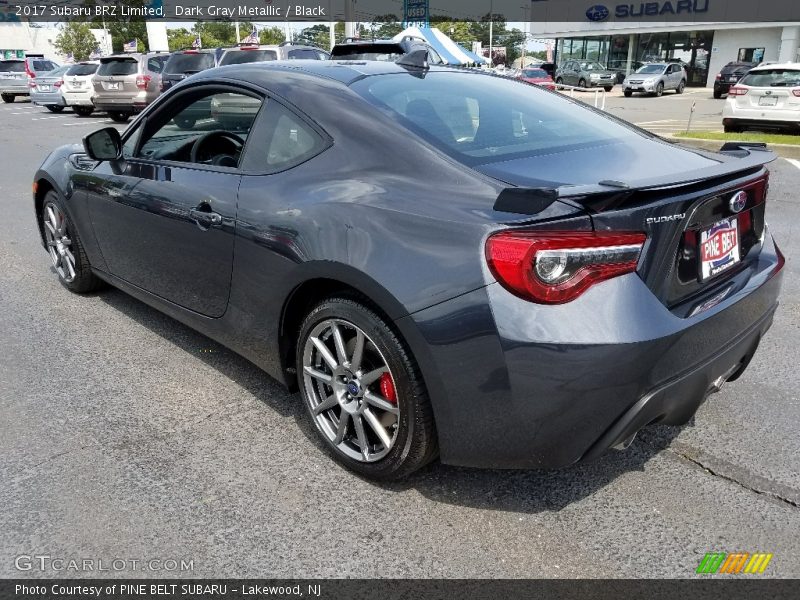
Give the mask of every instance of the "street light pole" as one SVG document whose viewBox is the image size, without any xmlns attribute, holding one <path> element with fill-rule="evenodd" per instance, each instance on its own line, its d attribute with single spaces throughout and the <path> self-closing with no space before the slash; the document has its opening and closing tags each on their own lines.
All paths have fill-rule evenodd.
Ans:
<svg viewBox="0 0 800 600">
<path fill-rule="evenodd" d="M 493 44 L 493 0 L 490 0 L 490 18 L 489 41 L 489 60 L 490 66 L 494 66 L 493 61 L 493 56 L 492 52 Z"/>
</svg>

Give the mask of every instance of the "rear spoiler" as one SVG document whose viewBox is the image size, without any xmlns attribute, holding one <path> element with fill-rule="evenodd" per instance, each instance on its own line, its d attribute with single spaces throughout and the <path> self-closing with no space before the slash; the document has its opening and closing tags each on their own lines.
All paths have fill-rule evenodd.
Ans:
<svg viewBox="0 0 800 600">
<path fill-rule="evenodd" d="M 638 191 L 652 191 L 683 187 L 747 172 L 753 172 L 776 159 L 776 155 L 762 143 L 726 142 L 718 152 L 729 158 L 714 166 L 683 173 L 677 178 L 657 177 L 626 182 L 614 181 L 603 181 L 595 184 L 579 185 L 566 185 L 555 188 L 506 188 L 499 195 L 493 207 L 495 211 L 532 215 L 540 213 L 557 200 L 572 201 L 595 210 L 600 210 L 618 202 Z M 592 195 L 597 197 L 593 202 Z"/>
</svg>

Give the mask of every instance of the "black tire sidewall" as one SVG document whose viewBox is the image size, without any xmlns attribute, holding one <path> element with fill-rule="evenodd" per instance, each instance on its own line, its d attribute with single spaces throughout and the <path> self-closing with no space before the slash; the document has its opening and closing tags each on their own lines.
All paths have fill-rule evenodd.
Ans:
<svg viewBox="0 0 800 600">
<path fill-rule="evenodd" d="M 299 333 L 296 357 L 296 364 L 300 394 L 312 421 L 312 426 L 331 455 L 339 462 L 353 471 L 373 479 L 396 479 L 425 464 L 405 464 L 416 440 L 417 426 L 416 416 L 419 406 L 419 394 L 425 392 L 411 356 L 405 349 L 397 336 L 376 313 L 369 308 L 349 298 L 334 298 L 322 302 L 311 311 L 304 322 Z M 369 463 L 357 461 L 343 454 L 319 429 L 306 396 L 302 362 L 306 339 L 315 326 L 323 321 L 334 318 L 348 321 L 360 328 L 378 345 L 392 373 L 397 393 L 398 407 L 400 411 L 397 438 L 393 447 L 387 456 L 375 462 Z"/>
</svg>

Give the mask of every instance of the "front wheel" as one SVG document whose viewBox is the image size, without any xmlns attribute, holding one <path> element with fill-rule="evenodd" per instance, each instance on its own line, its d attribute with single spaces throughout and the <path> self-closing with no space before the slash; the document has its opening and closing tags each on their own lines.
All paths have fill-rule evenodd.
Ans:
<svg viewBox="0 0 800 600">
<path fill-rule="evenodd" d="M 682 94 L 684 91 L 686 83 L 684 80 L 681 80 L 676 90 L 677 95 L 678 94 Z"/>
<path fill-rule="evenodd" d="M 129 118 L 129 114 L 127 113 L 115 111 L 109 111 L 108 113 L 110 118 L 115 122 L 122 123 L 127 122 Z"/>
<path fill-rule="evenodd" d="M 581 88 L 585 88 L 587 87 L 585 79 L 580 79 L 578 83 L 578 87 Z"/>
<path fill-rule="evenodd" d="M 352 470 L 376 480 L 396 480 L 422 467 L 435 457 L 438 449 L 432 410 L 421 375 L 414 359 L 382 317 L 365 305 L 348 298 L 331 298 L 317 305 L 307 316 L 299 332 L 296 359 L 300 390 L 316 430 L 326 447 L 336 460 Z"/>
<path fill-rule="evenodd" d="M 613 86 L 605 86 L 604 89 L 607 92 L 611 92 L 613 90 Z"/>
<path fill-rule="evenodd" d="M 59 278 L 60 283 L 69 290 L 76 293 L 87 293 L 101 287 L 102 281 L 93 274 L 81 240 L 76 229 L 68 217 L 59 197 L 53 190 L 45 195 L 41 217 L 42 227 L 47 249 L 50 255 L 53 266 Z"/>
<path fill-rule="evenodd" d="M 0 94 L 0 96 L 5 103 L 13 103 L 16 97 L 12 94 L 2 93 L 4 94 Z"/>
<path fill-rule="evenodd" d="M 73 111 L 77 116 L 83 117 L 90 116 L 93 112 L 95 108 L 88 106 L 73 106 Z"/>
<path fill-rule="evenodd" d="M 46 105 L 46 108 L 50 111 L 54 113 L 59 113 L 63 111 L 65 106 L 61 105 Z"/>
<path fill-rule="evenodd" d="M 663 93 L 664 88 L 663 83 L 659 82 L 656 87 L 654 94 L 657 97 L 661 97 Z"/>
<path fill-rule="evenodd" d="M 633 94 L 634 93 L 630 90 L 624 90 L 624 92 L 623 92 L 625 97 L 630 98 Z"/>
</svg>

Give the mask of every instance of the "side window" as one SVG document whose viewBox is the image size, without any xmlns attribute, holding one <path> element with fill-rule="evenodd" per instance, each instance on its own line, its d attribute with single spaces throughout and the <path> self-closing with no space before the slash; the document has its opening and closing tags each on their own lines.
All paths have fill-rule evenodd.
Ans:
<svg viewBox="0 0 800 600">
<path fill-rule="evenodd" d="M 147 66 L 147 70 L 155 73 L 159 73 L 163 70 L 164 64 L 164 59 L 160 57 L 153 57 L 148 59 Z"/>
<path fill-rule="evenodd" d="M 136 157 L 151 160 L 162 160 L 234 168 L 239 165 L 243 149 L 263 102 L 261 98 L 241 93 L 224 92 L 219 89 L 177 98 L 147 122 L 145 131 L 142 135 L 142 143 Z"/>
<path fill-rule="evenodd" d="M 324 141 L 318 133 L 293 113 L 277 102 L 270 102 L 267 108 L 270 114 L 270 120 L 273 125 L 271 138 L 267 147 L 266 163 L 271 170 L 290 167 L 309 158 L 323 149 Z"/>
</svg>

